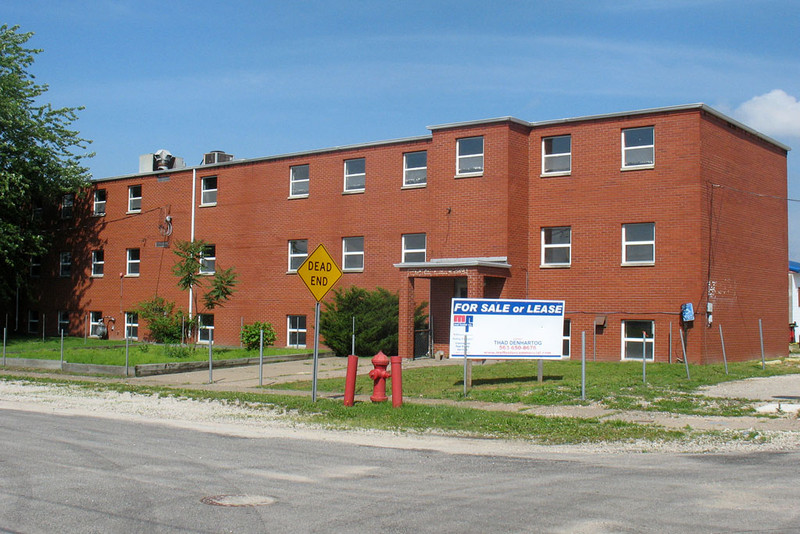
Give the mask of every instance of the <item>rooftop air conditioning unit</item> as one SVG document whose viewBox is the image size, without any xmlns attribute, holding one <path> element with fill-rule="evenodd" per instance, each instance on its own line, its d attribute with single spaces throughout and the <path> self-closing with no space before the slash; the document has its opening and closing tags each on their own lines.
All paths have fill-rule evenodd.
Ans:
<svg viewBox="0 0 800 534">
<path fill-rule="evenodd" d="M 222 151 L 213 151 L 208 153 L 204 154 L 204 164 L 208 165 L 227 162 L 233 160 L 234 156 L 226 153 Z"/>
</svg>

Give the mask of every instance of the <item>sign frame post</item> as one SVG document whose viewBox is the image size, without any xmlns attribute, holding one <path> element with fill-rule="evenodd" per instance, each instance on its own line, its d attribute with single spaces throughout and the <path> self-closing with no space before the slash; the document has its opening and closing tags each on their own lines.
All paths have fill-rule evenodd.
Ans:
<svg viewBox="0 0 800 534">
<path fill-rule="evenodd" d="M 337 281 L 342 277 L 342 272 L 323 244 L 319 244 L 316 248 L 297 269 L 297 273 L 316 300 L 314 330 L 314 345 L 312 379 L 312 402 L 316 402 L 317 396 L 317 388 L 319 349 L 320 302 Z"/>
</svg>

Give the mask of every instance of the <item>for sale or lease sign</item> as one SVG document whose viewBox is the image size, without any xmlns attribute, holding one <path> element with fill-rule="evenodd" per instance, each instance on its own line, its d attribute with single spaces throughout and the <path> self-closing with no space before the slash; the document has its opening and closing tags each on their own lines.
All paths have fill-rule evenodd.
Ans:
<svg viewBox="0 0 800 534">
<path fill-rule="evenodd" d="M 558 358 L 562 356 L 563 342 L 564 301 L 497 299 L 453 299 L 451 310 L 450 341 L 450 358 L 466 357 L 471 359 Z"/>
</svg>

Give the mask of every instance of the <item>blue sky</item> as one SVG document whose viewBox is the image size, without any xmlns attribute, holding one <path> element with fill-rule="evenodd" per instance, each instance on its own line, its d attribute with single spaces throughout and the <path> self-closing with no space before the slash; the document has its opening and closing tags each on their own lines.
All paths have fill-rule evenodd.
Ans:
<svg viewBox="0 0 800 534">
<path fill-rule="evenodd" d="M 789 154 L 789 197 L 800 198 L 800 2 L 789 0 L 614 0 L 506 1 L 334 1 L 329 2 L 92 0 L 82 1 L 5 0 L 0 8 L 0 22 L 36 33 L 29 46 L 43 49 L 32 69 L 39 81 L 50 85 L 47 100 L 58 106 L 86 106 L 75 126 L 92 142 L 95 157 L 88 163 L 95 178 L 137 173 L 139 155 L 164 148 L 195 166 L 207 151 L 220 150 L 245 158 L 428 134 L 425 126 L 511 115 L 524 120 L 536 121 L 703 102 L 796 149 Z M 790 257 L 800 260 L 800 202 L 790 202 Z"/>
</svg>

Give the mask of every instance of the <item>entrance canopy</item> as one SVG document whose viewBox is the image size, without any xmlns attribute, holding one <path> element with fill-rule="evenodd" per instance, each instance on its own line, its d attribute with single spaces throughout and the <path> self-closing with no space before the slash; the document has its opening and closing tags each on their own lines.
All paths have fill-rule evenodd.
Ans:
<svg viewBox="0 0 800 534">
<path fill-rule="evenodd" d="M 430 288 L 430 296 L 420 295 L 420 301 L 429 300 L 429 320 L 434 348 L 442 350 L 446 353 L 449 340 L 449 326 L 450 302 L 453 297 L 472 298 L 500 298 L 505 284 L 505 280 L 510 277 L 511 266 L 504 257 L 435 258 L 425 262 L 412 262 L 395 264 L 401 273 L 399 323 L 399 356 L 412 357 L 414 353 L 414 312 L 417 303 L 415 293 L 417 279 L 428 279 Z"/>
</svg>

